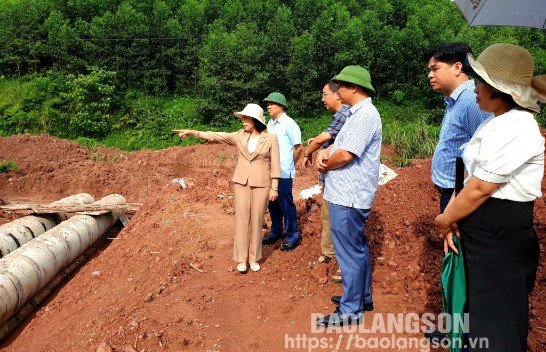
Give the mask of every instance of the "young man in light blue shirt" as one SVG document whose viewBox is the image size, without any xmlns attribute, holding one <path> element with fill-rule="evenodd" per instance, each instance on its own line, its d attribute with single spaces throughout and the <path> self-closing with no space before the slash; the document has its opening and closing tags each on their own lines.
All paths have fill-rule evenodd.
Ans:
<svg viewBox="0 0 546 352">
<path fill-rule="evenodd" d="M 293 200 L 292 190 L 293 186 L 293 180 L 296 175 L 295 165 L 301 155 L 301 132 L 299 127 L 296 122 L 285 113 L 288 108 L 285 96 L 278 92 L 273 92 L 264 100 L 267 104 L 267 110 L 271 117 L 267 125 L 268 132 L 274 133 L 278 138 L 281 166 L 281 179 L 279 179 L 278 192 L 278 200 L 270 202 L 268 208 L 272 222 L 270 234 L 262 239 L 262 244 L 273 244 L 283 237 L 283 218 L 286 231 L 285 242 L 278 248 L 282 251 L 290 251 L 295 249 L 299 244 L 299 232 L 298 228 L 296 207 Z"/>
<path fill-rule="evenodd" d="M 424 59 L 428 64 L 429 72 L 428 77 L 433 90 L 441 93 L 445 96 L 444 101 L 446 108 L 440 131 L 439 141 L 435 150 L 432 162 L 432 180 L 440 193 L 440 212 L 442 213 L 450 200 L 455 184 L 455 172 L 456 158 L 461 156 L 460 146 L 469 141 L 479 125 L 492 114 L 480 110 L 476 102 L 476 98 L 474 82 L 469 79 L 463 67 L 467 54 L 472 52 L 470 47 L 463 43 L 440 43 L 425 50 Z"/>
<path fill-rule="evenodd" d="M 428 64 L 429 72 L 428 76 L 431 87 L 434 91 L 441 93 L 445 96 L 444 103 L 446 107 L 440 130 L 439 141 L 434 152 L 431 169 L 432 180 L 440 194 L 440 213 L 444 212 L 454 191 L 456 171 L 456 159 L 461 156 L 460 146 L 469 141 L 479 125 L 492 114 L 479 110 L 474 91 L 475 86 L 473 81 L 467 76 L 464 65 L 467 55 L 471 50 L 467 44 L 447 42 L 435 45 L 428 48 L 425 52 L 423 58 Z M 447 335 L 437 331 L 424 333 L 428 338 L 440 340 Z"/>
</svg>

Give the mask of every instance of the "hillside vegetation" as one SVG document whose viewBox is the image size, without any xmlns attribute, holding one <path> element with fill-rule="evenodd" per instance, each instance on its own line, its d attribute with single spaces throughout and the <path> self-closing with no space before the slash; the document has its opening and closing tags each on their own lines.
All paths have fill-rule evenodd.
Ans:
<svg viewBox="0 0 546 352">
<path fill-rule="evenodd" d="M 428 85 L 426 64 L 421 57 L 425 47 L 443 41 L 467 41 L 477 54 L 494 42 L 506 42 L 525 46 L 535 56 L 537 74 L 546 72 L 546 32 L 527 28 L 501 27 L 468 27 L 455 5 L 449 0 L 367 0 L 360 1 L 312 0 L 23 0 L 4 0 L 0 4 L 0 134 L 29 133 L 46 133 L 64 138 L 78 139 L 89 146 L 97 144 L 112 145 L 128 150 L 145 147 L 159 148 L 178 143 L 170 128 L 186 126 L 211 129 L 236 129 L 237 122 L 230 113 L 240 109 L 248 102 L 259 102 L 271 91 L 282 91 L 289 99 L 290 113 L 301 125 L 304 137 L 310 137 L 323 129 L 329 118 L 320 101 L 322 84 L 350 63 L 369 68 L 378 94 L 375 98 L 383 117 L 386 143 L 396 143 L 404 158 L 427 155 L 434 144 L 443 108 L 440 95 L 431 91 Z M 427 138 L 426 143 L 412 143 Z"/>
</svg>

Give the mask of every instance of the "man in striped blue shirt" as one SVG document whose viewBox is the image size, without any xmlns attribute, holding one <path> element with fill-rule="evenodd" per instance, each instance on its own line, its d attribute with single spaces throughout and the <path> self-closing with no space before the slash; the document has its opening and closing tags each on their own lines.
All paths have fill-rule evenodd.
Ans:
<svg viewBox="0 0 546 352">
<path fill-rule="evenodd" d="M 361 323 L 363 311 L 373 309 L 371 290 L 371 267 L 368 243 L 364 230 L 375 196 L 379 179 L 380 155 L 382 127 L 379 113 L 372 103 L 371 96 L 375 93 L 369 72 L 360 66 L 347 66 L 333 79 L 339 83 L 338 93 L 342 103 L 349 105 L 351 115 L 346 121 L 336 138 L 333 145 L 319 152 L 316 163 L 319 171 L 326 174 L 324 197 L 329 202 L 330 225 L 335 254 L 343 275 L 343 294 L 340 299 L 339 306 L 335 312 L 316 321 L 320 326 L 341 326 Z"/>
<path fill-rule="evenodd" d="M 455 172 L 456 158 L 461 156 L 460 146 L 469 141 L 477 128 L 490 114 L 480 110 L 476 102 L 476 98 L 474 82 L 469 79 L 462 66 L 471 50 L 467 44 L 461 43 L 440 43 L 425 50 L 424 59 L 428 64 L 429 72 L 428 77 L 433 90 L 441 93 L 445 96 L 444 103 L 446 107 L 444 117 L 442 121 L 439 141 L 435 150 L 432 162 L 432 180 L 440 193 L 440 212 L 442 213 L 450 200 L 455 184 Z"/>
</svg>

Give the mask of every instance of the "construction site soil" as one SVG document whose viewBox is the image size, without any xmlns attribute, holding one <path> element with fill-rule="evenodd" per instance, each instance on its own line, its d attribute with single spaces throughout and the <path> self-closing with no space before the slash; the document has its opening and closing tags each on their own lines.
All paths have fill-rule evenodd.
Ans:
<svg viewBox="0 0 546 352">
<path fill-rule="evenodd" d="M 236 150 L 230 146 L 205 144 L 154 151 L 125 152 L 111 148 L 87 149 L 73 142 L 44 135 L 17 135 L 0 138 L 0 161 L 13 160 L 21 170 L 0 174 L 0 198 L 5 203 L 48 203 L 69 195 L 86 192 L 98 199 L 112 193 L 122 194 L 128 201 L 142 204 L 127 226 L 114 239 L 110 239 L 9 336 L 0 345 L 0 351 L 306 351 L 316 347 L 316 351 L 427 351 L 422 332 L 412 330 L 413 324 L 407 324 L 393 336 L 390 332 L 370 329 L 371 318 L 380 313 L 441 313 L 440 277 L 442 245 L 433 224 L 438 208 L 438 196 L 430 180 L 430 160 L 414 160 L 409 167 L 393 169 L 400 175 L 379 189 L 366 229 L 370 244 L 373 278 L 374 311 L 366 313 L 365 330 L 343 329 L 320 332 L 313 323 L 315 314 L 330 314 L 335 308 L 329 297 L 341 293 L 342 286 L 328 279 L 337 268 L 335 262 L 319 264 L 321 228 L 319 196 L 306 201 L 299 198 L 299 191 L 317 185 L 317 170 L 299 167 L 294 186 L 302 244 L 291 252 L 278 251 L 280 244 L 265 246 L 260 272 L 238 273 L 231 258 L 234 223 L 230 181 L 236 162 Z M 529 352 L 546 351 L 546 205 L 543 197 L 535 205 L 535 226 L 540 239 L 542 255 L 535 288 L 530 299 Z M 0 212 L 0 224 L 16 218 L 17 214 Z M 171 182 L 175 178 L 185 178 L 189 187 L 185 189 Z M 419 339 L 419 345 L 410 346 L 411 338 Z M 421 320 L 413 319 L 421 327 L 426 326 Z M 385 156 L 393 153 L 384 147 Z"/>
</svg>

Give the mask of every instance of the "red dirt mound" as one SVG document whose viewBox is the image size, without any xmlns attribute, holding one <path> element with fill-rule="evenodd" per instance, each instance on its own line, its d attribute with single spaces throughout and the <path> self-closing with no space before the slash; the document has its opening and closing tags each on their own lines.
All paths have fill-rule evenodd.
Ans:
<svg viewBox="0 0 546 352">
<path fill-rule="evenodd" d="M 145 150 L 129 153 L 113 149 L 88 150 L 75 143 L 47 136 L 19 135 L 0 139 L 0 162 L 10 159 L 15 161 L 22 171 L 0 174 L 0 199 L 8 203 L 16 201 L 50 202 L 75 193 L 86 192 L 98 199 L 110 193 L 121 193 L 128 201 L 144 203 L 116 239 L 112 240 L 90 259 L 9 337 L 0 344 L 1 351 L 276 351 L 285 349 L 330 351 L 334 350 L 399 350 L 369 346 L 365 349 L 350 331 L 339 333 L 316 332 L 312 323 L 312 313 L 330 313 L 334 309 L 329 296 L 341 293 L 341 286 L 327 280 L 336 267 L 334 261 L 328 265 L 315 263 L 320 251 L 320 199 L 297 201 L 302 244 L 293 252 L 279 252 L 278 245 L 265 246 L 262 270 L 241 275 L 235 271 L 232 255 L 233 212 L 230 181 L 236 159 L 236 151 L 228 146 L 204 144 L 184 148 L 174 147 L 158 151 Z M 430 160 L 417 160 L 409 167 L 396 170 L 400 175 L 379 190 L 366 231 L 370 241 L 373 270 L 374 313 L 439 313 L 441 309 L 439 277 L 441 262 L 441 243 L 433 226 L 438 200 L 430 181 Z M 536 286 L 531 299 L 529 350 L 537 352 L 546 350 L 546 275 L 545 262 L 546 204 L 542 199 L 535 204 L 536 226 L 542 245 L 542 256 Z M 296 199 L 300 190 L 316 185 L 318 175 L 315 170 L 299 168 L 294 188 Z M 184 177 L 191 186 L 184 190 L 170 182 L 175 177 Z M 358 335 L 367 339 L 392 337 L 378 332 L 365 332 Z M 421 338 L 423 333 L 406 330 L 395 337 Z M 428 350 L 421 345 L 401 349 L 411 351 Z M 15 215 L 0 214 L 0 224 Z"/>
</svg>

